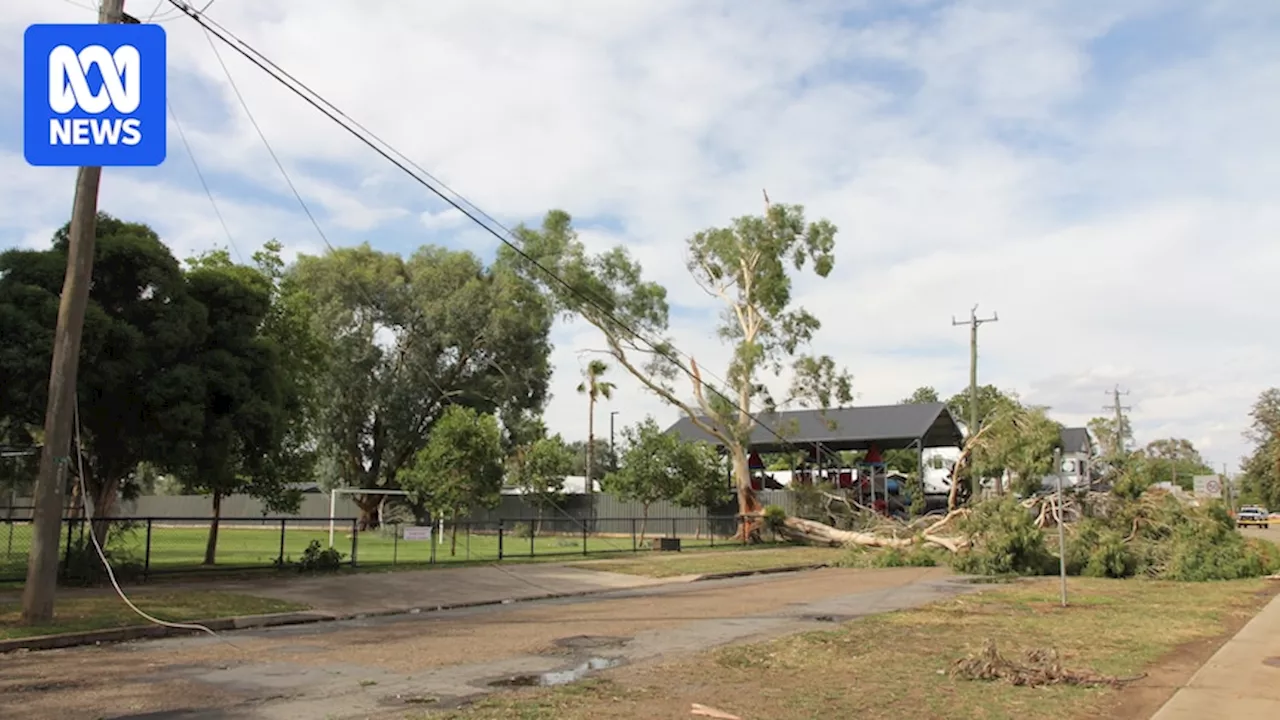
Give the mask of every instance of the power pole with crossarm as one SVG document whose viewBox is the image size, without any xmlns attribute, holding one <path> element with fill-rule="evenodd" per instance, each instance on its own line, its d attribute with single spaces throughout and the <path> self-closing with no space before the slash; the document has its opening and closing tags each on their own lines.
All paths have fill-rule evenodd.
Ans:
<svg viewBox="0 0 1280 720">
<path fill-rule="evenodd" d="M 1106 392 L 1113 397 L 1113 404 L 1103 406 L 1104 410 L 1113 411 L 1115 418 L 1115 450 L 1117 457 L 1123 456 L 1126 445 L 1126 424 L 1124 412 L 1133 408 L 1121 404 L 1121 395 L 1128 395 L 1130 391 L 1120 391 L 1118 384 L 1111 390 Z"/>
<path fill-rule="evenodd" d="M 970 326 L 970 352 L 969 405 L 968 429 L 969 437 L 973 437 L 977 433 L 979 421 L 978 405 L 977 362 L 978 356 L 978 328 L 985 323 L 998 321 L 998 314 L 994 313 L 990 318 L 978 318 L 977 313 L 978 305 L 975 304 L 971 310 L 970 320 L 964 321 L 957 321 L 953 315 L 952 320 L 953 326 L 959 326 L 966 325 Z M 997 494 L 1003 494 L 1003 485 L 1002 478 L 995 478 Z"/>
<path fill-rule="evenodd" d="M 57 319 L 47 400 L 44 439 L 34 500 L 33 533 L 22 605 L 22 621 L 28 624 L 46 623 L 53 618 L 67 464 L 70 458 L 81 337 L 92 275 L 98 195 L 102 167 L 82 167 L 78 170 L 69 235 L 67 265 Z M 123 0 L 101 0 L 98 20 L 100 24 L 123 23 Z"/>
</svg>

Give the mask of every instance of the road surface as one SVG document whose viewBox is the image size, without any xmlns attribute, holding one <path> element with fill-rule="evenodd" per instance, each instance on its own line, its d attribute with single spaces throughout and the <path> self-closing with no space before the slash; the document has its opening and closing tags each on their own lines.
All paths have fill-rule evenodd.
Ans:
<svg viewBox="0 0 1280 720">
<path fill-rule="evenodd" d="M 607 595 L 229 633 L 223 641 L 204 636 L 11 655 L 0 658 L 0 717 L 177 720 L 296 720 L 395 717 L 433 707 L 452 707 L 489 692 L 500 692 L 503 682 L 583 666 L 619 666 L 605 673 L 625 673 L 628 666 L 733 643 L 830 626 L 830 622 L 919 605 L 975 588 L 938 567 L 881 570 L 837 569 L 616 590 Z"/>
</svg>

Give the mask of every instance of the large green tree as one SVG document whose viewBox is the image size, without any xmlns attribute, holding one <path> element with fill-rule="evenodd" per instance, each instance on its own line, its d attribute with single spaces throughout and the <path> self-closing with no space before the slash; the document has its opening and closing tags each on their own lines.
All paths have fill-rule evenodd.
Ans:
<svg viewBox="0 0 1280 720">
<path fill-rule="evenodd" d="M 318 380 L 317 441 L 323 453 L 322 473 L 333 475 L 325 481 L 358 488 L 395 488 L 398 473 L 426 443 L 432 427 L 449 405 L 464 405 L 484 414 L 495 414 L 507 425 L 517 427 L 545 405 L 549 375 L 551 309 L 538 288 L 501 261 L 488 267 L 469 252 L 426 246 L 406 259 L 365 246 L 338 249 L 317 257 L 301 257 L 286 277 L 305 298 L 328 358 Z M 375 526 L 379 497 L 356 495 L 364 527 Z"/>
<path fill-rule="evenodd" d="M 603 333 L 605 353 L 650 390 L 684 412 L 699 427 L 717 439 L 729 453 L 744 518 L 760 510 L 751 490 L 747 443 L 759 414 L 790 403 L 822 408 L 851 401 L 851 378 L 828 356 L 809 356 L 802 352 L 821 325 L 813 315 L 793 303 L 793 282 L 800 272 L 810 268 L 819 279 L 828 276 L 834 264 L 835 227 L 825 220 L 807 223 L 800 205 L 769 204 L 764 216 L 736 218 L 729 226 L 696 232 L 686 243 L 687 268 L 695 282 L 722 305 L 719 336 L 733 348 L 723 388 L 701 373 L 696 361 L 683 362 L 669 341 L 666 289 L 643 278 L 641 266 L 621 247 L 594 255 L 588 253 L 574 231 L 570 216 L 562 211 L 550 211 L 538 230 L 522 226 L 517 230 L 524 252 L 556 276 L 556 280 L 504 250 L 509 258 L 550 291 L 563 312 L 582 318 Z M 793 380 L 788 395 L 778 402 L 765 381 L 790 366 Z M 675 381 L 685 371 L 692 379 L 691 396 L 676 389 Z M 742 532 L 750 533 L 755 524 L 743 522 Z"/>
<path fill-rule="evenodd" d="M 431 431 L 430 438 L 411 463 L 400 469 L 398 480 L 414 502 L 423 505 L 436 517 L 449 517 L 453 522 L 451 532 L 451 555 L 456 554 L 456 532 L 458 515 L 475 509 L 496 507 L 499 502 L 504 473 L 501 431 L 495 416 L 478 413 L 469 407 L 454 405 L 446 409 Z"/>
<path fill-rule="evenodd" d="M 192 260 L 187 276 L 188 292 L 205 309 L 206 331 L 186 359 L 189 399 L 200 411 L 187 426 L 170 428 L 177 447 L 167 460 L 189 489 L 212 497 L 212 514 L 204 561 L 207 566 L 215 563 L 222 502 L 226 496 L 242 493 L 261 499 L 269 510 L 295 512 L 301 498 L 298 490 L 289 488 L 288 479 L 270 459 L 278 456 L 290 426 L 290 413 L 297 411 L 296 385 L 292 382 L 283 359 L 287 352 L 272 338 L 264 334 L 264 325 L 272 310 L 273 288 L 272 279 L 254 267 L 234 265 L 225 251 L 214 251 Z"/>
<path fill-rule="evenodd" d="M 1253 445 L 1253 451 L 1242 460 L 1243 475 L 1241 479 L 1241 499 L 1246 502 L 1264 505 L 1274 510 L 1280 507 L 1280 388 L 1271 388 L 1260 394 L 1251 410 L 1251 425 L 1244 435 Z"/>
<path fill-rule="evenodd" d="M 1087 424 L 1088 429 L 1098 444 L 1100 458 L 1109 463 L 1120 464 L 1129 454 L 1128 444 L 1133 440 L 1133 431 L 1131 423 L 1127 416 L 1121 415 L 1121 430 L 1117 434 L 1117 420 L 1113 417 L 1094 417 Z"/>
<path fill-rule="evenodd" d="M 93 279 L 86 311 L 77 384 L 85 483 L 99 518 L 113 515 L 119 497 L 131 497 L 137 490 L 130 481 L 140 460 L 164 461 L 172 445 L 172 428 L 189 423 L 200 411 L 190 392 L 193 370 L 185 363 L 186 355 L 205 333 L 205 308 L 189 294 L 181 267 L 151 227 L 98 214 Z M 0 254 L 0 379 L 0 412 L 12 428 L 29 430 L 43 426 L 54 332 L 66 263 L 69 227 L 56 231 L 50 250 L 10 250 Z M 94 530 L 103 534 L 106 526 L 100 523 Z"/>
</svg>

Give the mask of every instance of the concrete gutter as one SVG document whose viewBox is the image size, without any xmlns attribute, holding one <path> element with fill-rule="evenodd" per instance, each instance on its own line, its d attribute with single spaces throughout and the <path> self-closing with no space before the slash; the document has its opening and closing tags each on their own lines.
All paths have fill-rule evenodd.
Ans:
<svg viewBox="0 0 1280 720">
<path fill-rule="evenodd" d="M 318 611 L 304 611 L 187 621 L 183 624 L 202 625 L 216 632 L 342 621 L 504 605 L 548 600 L 587 597 L 623 591 L 628 588 L 598 588 L 589 590 L 534 595 L 523 597 L 463 602 L 431 606 L 344 613 L 330 613 Z M 154 625 L 141 625 L 105 629 L 0 640 L 0 654 L 18 651 L 35 651 L 199 634 L 201 630 Z M 829 563 L 821 563 L 667 578 L 657 584 L 671 584 L 726 579 L 750 576 L 806 571 L 830 567 Z"/>
</svg>

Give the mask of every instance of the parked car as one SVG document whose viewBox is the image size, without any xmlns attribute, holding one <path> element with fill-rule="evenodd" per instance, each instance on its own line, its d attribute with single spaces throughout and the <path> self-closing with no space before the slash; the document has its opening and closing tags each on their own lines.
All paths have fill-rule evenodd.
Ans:
<svg viewBox="0 0 1280 720">
<path fill-rule="evenodd" d="M 1236 520 L 1238 526 L 1257 526 L 1268 530 L 1270 523 L 1270 515 L 1265 509 L 1256 507 L 1246 506 L 1237 513 Z"/>
</svg>

